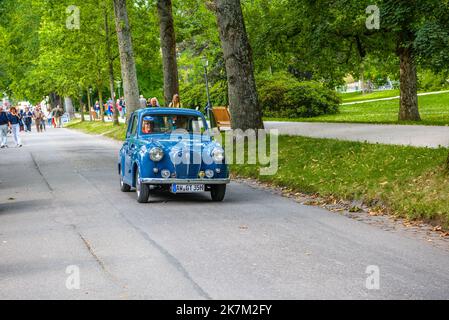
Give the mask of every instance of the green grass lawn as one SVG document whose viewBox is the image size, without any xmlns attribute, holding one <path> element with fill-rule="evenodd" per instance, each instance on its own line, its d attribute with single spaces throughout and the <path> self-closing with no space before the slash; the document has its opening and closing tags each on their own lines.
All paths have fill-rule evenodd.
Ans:
<svg viewBox="0 0 449 320">
<path fill-rule="evenodd" d="M 112 122 L 104 123 L 100 121 L 90 122 L 89 121 L 83 122 L 79 120 L 74 120 L 67 124 L 66 127 L 69 128 L 83 131 L 83 132 L 91 134 L 103 135 L 117 140 L 124 140 L 126 133 L 126 127 L 124 124 L 120 124 L 120 126 L 114 126 Z"/>
<path fill-rule="evenodd" d="M 424 96 L 419 97 L 419 104 L 422 122 L 403 122 L 398 121 L 399 100 L 382 101 L 340 106 L 340 113 L 333 115 L 326 115 L 313 118 L 298 118 L 294 119 L 274 118 L 265 118 L 264 121 L 293 121 L 316 122 L 333 122 L 387 124 L 409 124 L 432 125 L 440 125 L 444 126 L 449 125 L 449 93 Z"/>
<path fill-rule="evenodd" d="M 390 214 L 411 219 L 421 219 L 438 223 L 449 229 L 449 175 L 444 164 L 449 152 L 446 148 L 434 149 L 340 141 L 327 139 L 279 136 L 279 170 L 275 176 L 260 176 L 258 165 L 231 165 L 231 171 L 237 176 L 254 178 L 277 185 L 290 188 L 294 191 L 347 200 L 363 200 L 367 205 L 375 206 L 382 202 Z M 122 141 L 125 136 L 125 126 L 115 127 L 110 123 L 73 121 L 67 127 L 93 134 L 101 134 Z"/>
<path fill-rule="evenodd" d="M 449 228 L 449 175 L 445 168 L 445 161 L 448 156 L 449 150 L 445 148 L 435 149 L 395 146 L 299 137 L 280 136 L 279 145 L 279 169 L 277 174 L 273 176 L 259 176 L 259 167 L 255 165 L 232 165 L 232 172 L 238 176 L 255 178 L 261 181 L 272 183 L 279 186 L 288 187 L 294 191 L 347 200 L 361 200 L 372 207 L 381 202 L 387 208 L 389 213 L 411 219 L 421 219 L 436 222 Z"/>
<path fill-rule="evenodd" d="M 364 94 L 360 92 L 344 93 L 340 93 L 339 96 L 342 100 L 343 103 L 350 102 L 354 102 L 368 100 L 387 98 L 396 97 L 400 95 L 400 94 L 399 90 L 384 90 L 386 91 L 381 91 Z"/>
</svg>

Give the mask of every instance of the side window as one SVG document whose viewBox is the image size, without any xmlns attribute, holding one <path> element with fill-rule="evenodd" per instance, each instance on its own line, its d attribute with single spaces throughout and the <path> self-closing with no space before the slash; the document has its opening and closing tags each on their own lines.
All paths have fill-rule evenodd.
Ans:
<svg viewBox="0 0 449 320">
<path fill-rule="evenodd" d="M 137 131 L 138 123 L 138 116 L 135 115 L 133 118 L 131 133 L 131 135 L 136 135 Z"/>
<path fill-rule="evenodd" d="M 127 139 L 129 137 L 131 133 L 132 127 L 134 116 L 132 113 L 128 120 L 127 130 L 126 135 Z"/>
</svg>

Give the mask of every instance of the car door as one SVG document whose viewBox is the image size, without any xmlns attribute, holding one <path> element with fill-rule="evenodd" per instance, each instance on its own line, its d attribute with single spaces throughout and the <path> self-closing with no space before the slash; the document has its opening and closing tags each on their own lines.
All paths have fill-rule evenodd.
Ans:
<svg viewBox="0 0 449 320">
<path fill-rule="evenodd" d="M 125 158 L 125 181 L 132 185 L 133 178 L 132 174 L 133 156 L 136 149 L 136 138 L 138 123 L 138 115 L 133 114 L 130 120 L 129 130 L 127 134 L 127 142 L 125 150 L 124 148 Z"/>
</svg>

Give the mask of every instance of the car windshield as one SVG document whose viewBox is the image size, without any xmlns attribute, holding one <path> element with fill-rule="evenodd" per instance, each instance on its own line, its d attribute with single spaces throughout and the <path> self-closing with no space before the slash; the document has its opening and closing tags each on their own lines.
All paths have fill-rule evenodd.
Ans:
<svg viewBox="0 0 449 320">
<path fill-rule="evenodd" d="M 204 124 L 202 117 L 197 116 L 185 115 L 146 115 L 142 117 L 141 133 L 145 135 L 150 134 L 166 133 L 170 133 L 176 130 L 185 130 L 190 133 L 201 133 L 205 125 Z"/>
</svg>

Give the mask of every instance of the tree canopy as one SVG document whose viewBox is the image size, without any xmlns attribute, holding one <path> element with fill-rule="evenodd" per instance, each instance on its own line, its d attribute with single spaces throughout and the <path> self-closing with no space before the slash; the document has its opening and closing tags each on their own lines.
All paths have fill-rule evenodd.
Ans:
<svg viewBox="0 0 449 320">
<path fill-rule="evenodd" d="M 380 0 L 376 2 L 379 13 L 379 28 L 367 28 L 367 20 L 371 14 L 367 9 L 373 2 L 366 0 L 317 0 L 240 0 L 254 64 L 255 79 L 265 74 L 288 73 L 300 81 L 316 81 L 331 89 L 342 84 L 348 75 L 363 81 L 380 82 L 388 79 L 401 81 L 401 108 L 405 119 L 419 120 L 416 93 L 421 74 L 447 74 L 449 63 L 449 0 Z M 37 101 L 50 94 L 75 97 L 84 96 L 89 86 L 106 98 L 111 97 L 111 90 L 118 92 L 111 84 L 110 75 L 111 59 L 115 83 L 121 80 L 119 55 L 112 0 L 0 0 L 0 89 L 14 99 Z M 216 16 L 206 5 L 216 0 L 172 0 L 172 11 L 176 44 L 176 63 L 170 67 L 177 66 L 181 97 L 192 104 L 206 105 L 203 60 L 209 60 L 209 77 L 213 102 L 217 104 L 229 103 L 226 67 Z M 139 91 L 146 97 L 155 96 L 164 100 L 164 80 L 161 38 L 160 11 L 163 1 L 127 0 Z M 109 41 L 106 33 L 105 18 L 109 23 Z M 76 25 L 76 10 L 79 10 L 79 26 Z"/>
</svg>

